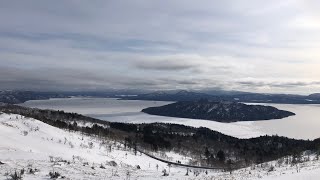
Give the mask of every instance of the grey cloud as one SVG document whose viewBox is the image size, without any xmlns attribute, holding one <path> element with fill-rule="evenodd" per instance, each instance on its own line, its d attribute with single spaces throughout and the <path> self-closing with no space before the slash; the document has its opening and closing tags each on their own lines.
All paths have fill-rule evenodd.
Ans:
<svg viewBox="0 0 320 180">
<path fill-rule="evenodd" d="M 143 0 L 135 1 L 77 1 L 73 0 L 60 2 L 35 0 L 27 1 L 13 1 L 1 2 L 0 13 L 0 78 L 1 88 L 16 89 L 22 88 L 29 89 L 100 89 L 112 87 L 170 88 L 226 88 L 238 90 L 250 88 L 269 91 L 271 87 L 286 91 L 299 87 L 302 93 L 304 85 L 319 91 L 319 54 L 317 50 L 320 44 L 319 30 L 317 4 L 294 1 L 233 1 L 205 0 L 200 3 L 193 1 L 166 0 L 159 2 Z M 252 76 L 256 81 L 240 81 Z"/>
<path fill-rule="evenodd" d="M 320 81 L 304 82 L 272 82 L 254 81 L 239 81 L 237 83 L 243 86 L 256 87 L 261 87 L 266 86 L 280 88 L 289 88 L 302 87 L 307 86 L 320 85 Z"/>
<path fill-rule="evenodd" d="M 136 68 L 147 70 L 163 70 L 170 71 L 185 70 L 194 68 L 198 67 L 198 65 L 187 62 L 186 62 L 183 60 L 173 60 L 175 59 L 169 60 L 156 60 L 148 59 L 150 60 L 143 61 L 139 61 L 134 64 Z"/>
<path fill-rule="evenodd" d="M 198 83 L 198 82 L 190 80 L 175 80 L 174 82 L 178 83 L 176 84 L 187 85 L 197 85 Z"/>
<path fill-rule="evenodd" d="M 166 81 L 158 79 L 145 77 L 134 77 L 129 75 L 115 75 L 111 73 L 102 73 L 89 72 L 85 70 L 81 69 L 75 69 L 61 68 L 57 69 L 53 68 L 47 69 L 30 69 L 32 70 L 18 68 L 6 67 L 4 68 L 0 67 L 0 79 L 1 89 L 8 89 L 31 90 L 41 90 L 49 91 L 56 90 L 101 90 L 113 88 L 124 88 L 133 87 L 137 88 L 146 89 L 168 88 L 173 84 L 169 82 L 171 81 Z"/>
</svg>

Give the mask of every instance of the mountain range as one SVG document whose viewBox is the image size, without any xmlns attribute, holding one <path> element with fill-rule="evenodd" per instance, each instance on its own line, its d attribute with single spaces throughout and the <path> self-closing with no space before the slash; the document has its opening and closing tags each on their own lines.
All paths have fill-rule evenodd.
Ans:
<svg viewBox="0 0 320 180">
<path fill-rule="evenodd" d="M 25 91 L 0 91 L 0 102 L 15 104 L 22 103 L 29 100 L 37 100 L 53 98 L 66 98 L 75 96 L 86 97 L 114 98 L 118 98 L 124 100 L 140 100 L 163 101 L 194 101 L 202 99 L 206 99 L 214 101 L 229 101 L 236 102 L 259 103 L 272 103 L 295 104 L 320 104 L 320 93 L 317 93 L 309 95 L 279 94 L 273 94 L 255 93 L 236 91 L 210 90 L 203 90 L 193 91 L 181 90 L 159 91 L 151 91 L 135 89 L 109 89 L 111 90 L 99 91 L 90 91 L 68 92 L 47 92 Z"/>
<path fill-rule="evenodd" d="M 189 91 L 181 90 L 183 91 L 174 92 L 158 91 L 144 94 L 140 94 L 136 96 L 126 97 L 120 98 L 127 100 L 142 100 L 165 101 L 193 101 L 203 99 L 207 99 L 213 101 L 228 101 L 235 102 L 258 103 L 272 103 L 293 104 L 320 104 L 320 94 L 313 94 L 305 96 L 304 95 L 284 94 L 264 94 L 260 93 L 238 92 L 234 92 L 226 91 L 224 94 L 223 91 L 217 93 L 215 92 L 211 94 L 207 94 L 202 92 L 197 92 Z"/>
</svg>

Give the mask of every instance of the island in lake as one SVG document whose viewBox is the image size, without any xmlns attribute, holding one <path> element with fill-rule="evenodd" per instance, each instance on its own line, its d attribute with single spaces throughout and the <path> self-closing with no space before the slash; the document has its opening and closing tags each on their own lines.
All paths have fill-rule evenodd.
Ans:
<svg viewBox="0 0 320 180">
<path fill-rule="evenodd" d="M 198 101 L 183 101 L 170 104 L 158 107 L 151 107 L 143 109 L 142 112 L 153 115 L 184 118 L 199 119 L 209 120 L 221 122 L 251 121 L 263 120 L 280 119 L 291 116 L 295 115 L 295 113 L 289 111 L 281 110 L 271 106 L 255 105 L 249 105 L 241 103 L 231 102 L 223 102 L 225 101 L 217 102 L 205 100 L 200 100 Z"/>
</svg>

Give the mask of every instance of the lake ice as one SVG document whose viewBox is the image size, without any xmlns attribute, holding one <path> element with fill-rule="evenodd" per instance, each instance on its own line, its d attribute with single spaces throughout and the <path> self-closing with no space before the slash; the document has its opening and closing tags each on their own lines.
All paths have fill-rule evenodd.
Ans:
<svg viewBox="0 0 320 180">
<path fill-rule="evenodd" d="M 180 118 L 156 116 L 147 114 L 140 112 L 143 108 L 154 106 L 162 106 L 171 102 L 150 101 L 128 100 L 119 100 L 112 98 L 70 98 L 66 99 L 34 100 L 26 102 L 20 105 L 45 109 L 63 110 L 67 112 L 73 112 L 104 120 L 115 122 L 144 123 L 160 122 L 180 124 L 197 127 L 207 127 L 225 134 L 241 138 L 246 138 L 255 137 L 266 134 L 271 135 L 278 135 L 301 139 L 314 139 L 320 137 L 320 105 L 302 105 L 280 104 L 262 104 L 273 106 L 280 109 L 290 111 L 296 113 L 296 116 L 293 116 L 282 119 L 261 121 L 255 121 L 228 123 L 223 123 L 212 121 Z"/>
</svg>

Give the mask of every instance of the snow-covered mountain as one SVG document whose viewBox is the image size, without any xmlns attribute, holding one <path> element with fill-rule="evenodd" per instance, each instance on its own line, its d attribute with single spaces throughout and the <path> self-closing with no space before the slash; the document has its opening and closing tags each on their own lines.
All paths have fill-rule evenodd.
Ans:
<svg viewBox="0 0 320 180">
<path fill-rule="evenodd" d="M 71 132 L 56 128 L 34 119 L 16 115 L 0 114 L 0 160 L 3 164 L 0 167 L 0 179 L 6 179 L 6 173 L 11 174 L 22 169 L 25 169 L 24 179 L 48 179 L 49 172 L 57 172 L 68 179 L 124 179 L 128 177 L 135 179 L 150 179 L 153 177 L 161 177 L 163 169 L 168 168 L 167 164 L 158 161 L 139 153 L 136 156 L 133 151 L 125 150 L 122 144 L 106 139 L 100 139 L 96 137 L 90 137 L 79 133 Z M 30 169 L 37 172 L 29 174 Z"/>
<path fill-rule="evenodd" d="M 60 178 L 71 179 L 262 179 L 318 179 L 320 172 L 320 163 L 313 154 L 306 154 L 303 161 L 295 165 L 286 164 L 285 159 L 262 164 L 253 167 L 237 170 L 231 173 L 214 170 L 199 169 L 171 166 L 140 153 L 135 154 L 132 150 L 125 148 L 123 144 L 113 141 L 96 137 L 84 135 L 78 132 L 71 132 L 53 127 L 37 120 L 14 114 L 0 114 L 0 179 L 10 179 L 10 175 L 18 174 L 23 172 L 22 179 L 48 179 L 56 173 Z M 185 156 L 168 152 L 161 156 L 166 157 L 174 161 L 179 161 L 183 162 L 189 159 Z M 163 176 L 165 174 L 169 176 Z"/>
</svg>

